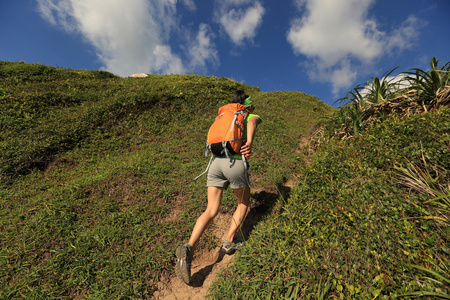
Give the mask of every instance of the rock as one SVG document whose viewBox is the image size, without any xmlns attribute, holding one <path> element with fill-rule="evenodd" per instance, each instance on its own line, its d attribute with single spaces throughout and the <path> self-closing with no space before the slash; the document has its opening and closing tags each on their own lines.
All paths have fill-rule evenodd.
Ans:
<svg viewBox="0 0 450 300">
<path fill-rule="evenodd" d="M 148 75 L 144 73 L 136 73 L 138 74 L 134 74 L 129 77 L 136 78 L 144 78 L 148 77 Z"/>
</svg>

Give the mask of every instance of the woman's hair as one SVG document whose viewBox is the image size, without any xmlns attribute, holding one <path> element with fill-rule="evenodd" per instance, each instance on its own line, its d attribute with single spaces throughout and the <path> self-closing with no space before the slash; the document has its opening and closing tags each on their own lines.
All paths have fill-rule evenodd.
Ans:
<svg viewBox="0 0 450 300">
<path fill-rule="evenodd" d="M 244 104 L 245 98 L 246 100 L 249 96 L 245 94 L 245 91 L 243 90 L 237 90 L 234 95 L 232 101 L 232 103 L 237 103 Z"/>
</svg>

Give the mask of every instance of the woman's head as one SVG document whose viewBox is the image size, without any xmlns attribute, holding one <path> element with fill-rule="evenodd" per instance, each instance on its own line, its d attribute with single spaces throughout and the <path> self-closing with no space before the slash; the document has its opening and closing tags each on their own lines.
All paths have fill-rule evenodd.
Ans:
<svg viewBox="0 0 450 300">
<path fill-rule="evenodd" d="M 245 100 L 246 99 L 250 96 L 246 95 L 244 90 L 237 90 L 234 95 L 232 101 L 232 103 L 237 103 L 244 104 Z"/>
<path fill-rule="evenodd" d="M 244 90 L 237 90 L 234 95 L 233 98 L 232 103 L 239 103 L 244 105 L 247 106 L 249 111 L 253 111 L 254 109 L 254 105 L 253 107 L 252 101 L 250 96 L 246 95 Z"/>
</svg>

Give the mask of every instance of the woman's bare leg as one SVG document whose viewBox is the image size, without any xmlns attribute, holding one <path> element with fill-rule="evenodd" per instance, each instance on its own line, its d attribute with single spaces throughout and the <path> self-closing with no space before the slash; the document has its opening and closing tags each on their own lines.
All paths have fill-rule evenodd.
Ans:
<svg viewBox="0 0 450 300">
<path fill-rule="evenodd" d="M 236 210 L 233 215 L 228 233 L 226 239 L 231 242 L 233 241 L 236 232 L 243 222 L 245 218 L 248 211 L 249 202 L 250 198 L 250 187 L 246 187 L 242 188 L 236 189 L 233 191 L 238 199 L 238 205 Z"/>
<path fill-rule="evenodd" d="M 204 213 L 198 218 L 193 230 L 188 244 L 192 247 L 196 247 L 195 246 L 203 233 L 214 218 L 217 214 L 219 209 L 224 188 L 214 187 L 207 187 L 208 202 L 207 207 Z"/>
</svg>

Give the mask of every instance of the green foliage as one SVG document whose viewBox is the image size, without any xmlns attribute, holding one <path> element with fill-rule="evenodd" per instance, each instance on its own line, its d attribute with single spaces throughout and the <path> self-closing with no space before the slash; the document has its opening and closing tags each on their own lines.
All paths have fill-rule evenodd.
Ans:
<svg viewBox="0 0 450 300">
<path fill-rule="evenodd" d="M 373 77 L 364 85 L 359 85 L 351 90 L 345 97 L 338 100 L 342 107 L 333 116 L 341 129 L 346 136 L 358 135 L 361 130 L 362 130 L 367 119 L 373 115 L 372 105 L 382 103 L 392 98 L 398 90 L 398 85 L 395 81 L 395 77 L 390 78 L 390 75 L 398 68 L 395 68 L 383 74 L 380 80 L 378 77 Z"/>
<path fill-rule="evenodd" d="M 297 92 L 278 92 L 274 93 L 265 93 L 258 96 L 255 113 L 262 112 L 263 125 L 258 128 L 258 136 L 256 143 L 258 158 L 252 165 L 251 169 L 265 175 L 261 183 L 275 185 L 284 183 L 285 179 L 293 174 L 298 174 L 303 163 L 300 157 L 300 152 L 302 140 L 308 137 L 316 124 L 332 114 L 334 110 L 329 106 L 314 97 Z M 280 168 L 281 163 L 286 167 Z"/>
<path fill-rule="evenodd" d="M 442 67 L 438 68 L 439 61 L 433 57 L 430 63 L 431 71 L 424 71 L 420 69 L 413 69 L 413 71 L 403 72 L 396 76 L 390 76 L 398 68 L 395 68 L 385 73 L 381 78 L 373 77 L 364 85 L 359 85 L 351 90 L 344 98 L 337 100 L 341 105 L 327 125 L 325 130 L 328 136 L 336 136 L 340 138 L 346 138 L 357 135 L 362 131 L 377 123 L 381 122 L 390 114 L 410 115 L 448 105 L 450 101 L 448 96 L 450 88 L 450 62 L 446 63 Z"/>
<path fill-rule="evenodd" d="M 444 272 L 436 272 L 432 270 L 416 265 L 410 265 L 408 266 L 419 270 L 420 270 L 429 275 L 439 284 L 443 286 L 445 288 L 446 286 L 450 286 L 450 276 Z M 422 290 L 420 291 L 412 292 L 401 295 L 399 295 L 399 298 L 403 298 L 409 296 L 427 296 L 435 298 L 450 299 L 450 295 L 446 294 L 448 293 L 443 293 L 439 288 L 438 292 L 426 291 Z"/>
<path fill-rule="evenodd" d="M 1 80 L 14 85 L 21 84 L 27 82 L 45 82 L 57 80 L 76 79 L 102 79 L 119 78 L 110 72 L 94 70 L 90 71 L 56 68 L 39 64 L 26 64 L 22 62 L 18 63 L 0 61 L 0 78 Z"/>
<path fill-rule="evenodd" d="M 416 114 L 391 113 L 386 103 L 411 103 L 411 94 L 401 95 L 390 85 L 389 72 L 380 80 L 372 78 L 371 102 L 359 88 L 348 94 L 365 101 L 351 101 L 347 113 L 348 134 L 360 133 L 352 139 L 323 139 L 315 154 L 305 157 L 303 145 L 318 123 L 326 125 L 326 130 L 334 133 L 342 120 L 323 121 L 335 111 L 314 97 L 296 92 L 261 93 L 258 89 L 228 79 L 193 75 L 151 75 L 145 79 L 120 78 L 103 71 L 66 70 L 34 64 L 0 62 L 0 258 L 0 299 L 53 298 L 151 298 L 163 273 L 173 273 L 174 249 L 188 238 L 197 217 L 206 207 L 205 179 L 191 180 L 206 167 L 208 159 L 203 156 L 206 133 L 220 105 L 227 103 L 236 89 L 245 89 L 252 97 L 263 122 L 258 128 L 250 170 L 252 183 L 263 190 L 278 190 L 280 196 L 274 210 L 255 226 L 246 244 L 234 258 L 234 264 L 222 272 L 210 291 L 212 299 L 389 299 L 397 297 L 449 297 L 449 220 L 450 108 L 433 104 L 433 110 Z M 221 244 L 207 232 L 197 247 L 209 249 Z M 232 211 L 236 205 L 232 191 L 225 191 L 223 202 L 224 211 Z M 299 182 L 291 190 L 281 185 L 297 177 Z M 259 193 L 251 195 L 260 198 L 277 196 Z"/>
<path fill-rule="evenodd" d="M 257 87 L 250 87 L 226 78 L 207 77 L 194 75 L 151 75 L 147 78 L 120 78 L 103 71 L 66 70 L 34 64 L 0 62 L 0 229 L 0 299 L 59 298 L 151 298 L 162 273 L 173 272 L 174 250 L 180 242 L 187 239 L 197 217 L 206 208 L 205 176 L 194 183 L 193 178 L 204 170 L 209 160 L 203 156 L 207 130 L 221 105 L 229 102 L 236 89 L 243 89 L 252 96 L 263 121 L 254 145 L 255 153 L 251 160 L 252 182 L 273 186 L 289 178 L 296 172 L 298 159 L 292 153 L 300 150 L 299 140 L 307 135 L 319 118 L 330 113 L 333 109 L 311 96 L 300 93 L 261 93 Z M 221 243 L 207 232 L 197 247 L 211 249 Z M 233 193 L 227 190 L 223 203 L 224 211 L 232 211 L 237 204 Z"/>
<path fill-rule="evenodd" d="M 427 105 L 436 98 L 436 96 L 441 88 L 445 86 L 450 85 L 450 62 L 444 63 L 444 62 L 433 57 L 430 62 L 431 71 L 424 71 L 420 69 L 416 68 L 411 71 L 404 73 L 407 75 L 406 79 L 410 82 L 411 88 L 417 90 L 418 94 L 419 105 Z M 439 68 L 438 67 L 439 62 L 441 62 L 443 66 Z"/>
<path fill-rule="evenodd" d="M 329 298 L 352 299 L 391 299 L 404 294 L 412 295 L 419 289 L 426 295 L 448 295 L 450 287 L 446 281 L 424 278 L 417 269 L 408 265 L 431 266 L 431 272 L 448 269 L 449 253 L 448 242 L 449 232 L 448 221 L 449 213 L 444 207 L 432 203 L 435 197 L 407 190 L 408 186 L 403 184 L 397 168 L 407 166 L 409 162 L 420 163 L 425 159 L 428 165 L 440 166 L 444 171 L 436 175 L 444 187 L 450 185 L 450 174 L 445 166 L 450 165 L 450 109 L 443 109 L 437 112 L 424 114 L 410 119 L 389 119 L 355 139 L 344 141 L 331 141 L 323 144 L 315 155 L 313 163 L 302 172 L 303 176 L 280 213 L 253 232 L 247 246 L 243 248 L 233 266 L 222 273 L 220 280 L 215 283 L 212 294 L 213 299 L 232 298 L 245 299 L 268 298 L 286 294 L 291 288 L 296 287 L 297 293 L 290 298 L 308 299 Z M 430 210 L 441 218 L 430 218 Z"/>
</svg>

